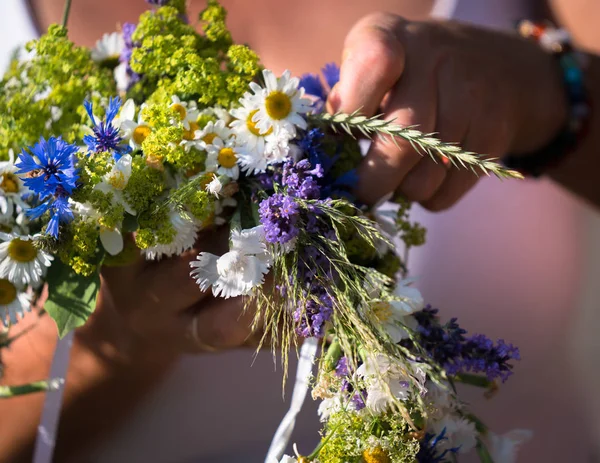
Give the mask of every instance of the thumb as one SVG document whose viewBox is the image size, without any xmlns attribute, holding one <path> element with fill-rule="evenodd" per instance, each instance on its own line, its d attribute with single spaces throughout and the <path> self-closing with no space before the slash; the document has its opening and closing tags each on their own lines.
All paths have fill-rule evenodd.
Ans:
<svg viewBox="0 0 600 463">
<path fill-rule="evenodd" d="M 383 98 L 400 78 L 404 70 L 405 56 L 404 49 L 400 37 L 405 21 L 398 16 L 384 13 L 376 13 L 367 16 L 359 21 L 351 30 L 346 38 L 340 72 L 340 80 L 331 92 L 327 106 L 333 111 L 349 113 L 359 110 L 364 116 L 373 116 L 378 109 Z"/>
</svg>

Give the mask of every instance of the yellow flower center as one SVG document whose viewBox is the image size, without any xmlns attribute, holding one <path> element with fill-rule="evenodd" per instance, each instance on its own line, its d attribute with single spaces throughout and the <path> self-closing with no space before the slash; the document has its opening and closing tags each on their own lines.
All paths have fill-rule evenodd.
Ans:
<svg viewBox="0 0 600 463">
<path fill-rule="evenodd" d="M 8 254 L 10 258 L 14 261 L 21 262 L 29 262 L 33 261 L 36 257 L 38 252 L 34 245 L 29 241 L 22 240 L 18 238 L 14 238 L 9 244 L 8 249 Z"/>
<path fill-rule="evenodd" d="M 111 186 L 117 190 L 122 190 L 126 187 L 127 183 L 127 180 L 123 172 L 116 170 L 110 174 L 109 179 L 108 177 L 108 182 Z"/>
<path fill-rule="evenodd" d="M 179 114 L 180 120 L 184 120 L 185 119 L 187 115 L 187 111 L 185 107 L 181 104 L 179 103 L 175 103 L 171 105 L 171 109 L 172 109 Z"/>
<path fill-rule="evenodd" d="M 246 123 L 248 129 L 253 135 L 258 136 L 266 136 L 272 133 L 273 132 L 273 128 L 271 127 L 266 133 L 262 134 L 256 126 L 256 124 L 252 119 L 254 115 L 259 111 L 257 110 L 252 110 L 254 111 L 250 112 L 247 118 Z"/>
<path fill-rule="evenodd" d="M 364 463 L 390 463 L 391 461 L 387 453 L 380 447 L 375 447 L 377 448 L 365 450 L 362 455 Z"/>
<path fill-rule="evenodd" d="M 6 172 L 2 174 L 2 180 L 0 186 L 5 193 L 17 193 L 19 190 L 19 185 L 17 176 L 12 173 Z"/>
<path fill-rule="evenodd" d="M 17 290 L 15 286 L 6 279 L 0 279 L 0 306 L 4 305 L 4 306 L 9 304 L 15 300 L 17 295 Z"/>
<path fill-rule="evenodd" d="M 212 144 L 214 140 L 217 136 L 217 134 L 213 132 L 211 132 L 207 134 L 201 139 L 207 144 Z"/>
<path fill-rule="evenodd" d="M 184 139 L 189 141 L 194 140 L 196 131 L 199 130 L 199 125 L 195 122 L 190 122 L 189 125 L 189 130 L 184 129 L 183 136 Z"/>
<path fill-rule="evenodd" d="M 233 149 L 229 148 L 223 148 L 219 151 L 218 158 L 218 163 L 223 167 L 228 168 L 232 168 L 236 165 L 237 157 Z"/>
<path fill-rule="evenodd" d="M 151 132 L 151 128 L 149 126 L 145 125 L 138 125 L 134 130 L 132 134 L 133 139 L 136 144 L 141 145 Z"/>
<path fill-rule="evenodd" d="M 392 308 L 389 302 L 380 301 L 372 304 L 372 309 L 374 314 L 380 322 L 385 322 L 389 321 L 392 316 Z"/>
<path fill-rule="evenodd" d="M 265 100 L 266 111 L 270 118 L 275 120 L 279 120 L 284 119 L 288 116 L 291 111 L 292 107 L 292 103 L 290 97 L 283 92 L 279 91 L 274 91 L 269 94 Z"/>
</svg>

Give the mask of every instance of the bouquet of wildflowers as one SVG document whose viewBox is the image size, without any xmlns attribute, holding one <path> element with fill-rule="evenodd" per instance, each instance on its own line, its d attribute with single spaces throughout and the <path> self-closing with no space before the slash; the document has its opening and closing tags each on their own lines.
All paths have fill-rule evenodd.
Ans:
<svg viewBox="0 0 600 463">
<path fill-rule="evenodd" d="M 0 84 L 0 308 L 0 317 L 5 325 L 15 324 L 47 285 L 46 311 L 56 322 L 60 336 L 83 324 L 94 310 L 101 266 L 127 265 L 141 253 L 148 259 L 168 258 L 193 248 L 199 230 L 226 224 L 230 230 L 229 251 L 221 256 L 202 251 L 189 269 L 201 292 L 211 290 L 216 297 L 245 297 L 246 309 L 256 311 L 254 327 L 284 358 L 305 339 L 321 347 L 317 370 L 310 382 L 313 398 L 321 400 L 319 411 L 323 426 L 319 446 L 307 456 L 283 457 L 285 462 L 454 462 L 458 455 L 476 448 L 483 462 L 510 461 L 518 436 L 494 437 L 457 396 L 455 385 L 463 382 L 492 390 L 509 377 L 519 350 L 503 341 L 494 342 L 482 335 L 469 336 L 453 319 L 444 323 L 437 310 L 428 306 L 406 276 L 407 250 L 424 242 L 425 230 L 408 218 L 410 205 L 398 197 L 369 209 L 358 203 L 352 195 L 362 151 L 356 137 L 402 137 L 433 159 L 445 158 L 456 166 L 502 177 L 519 177 L 516 173 L 413 128 L 402 128 L 389 121 L 352 114 L 327 114 L 322 110 L 327 93 L 340 77 L 335 65 L 325 66 L 322 77 L 308 74 L 300 79 L 262 69 L 258 57 L 249 47 L 233 43 L 225 24 L 226 11 L 213 0 L 200 16 L 201 32 L 188 23 L 184 0 L 159 1 L 134 24 L 124 24 L 121 32 L 105 35 L 92 51 L 70 43 L 65 27 L 54 26 L 14 62 Z"/>
</svg>

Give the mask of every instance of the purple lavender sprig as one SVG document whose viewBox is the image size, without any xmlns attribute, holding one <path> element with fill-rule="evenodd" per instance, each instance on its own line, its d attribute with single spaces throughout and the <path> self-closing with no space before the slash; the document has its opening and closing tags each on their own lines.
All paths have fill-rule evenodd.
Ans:
<svg viewBox="0 0 600 463">
<path fill-rule="evenodd" d="M 443 366 L 447 373 L 452 376 L 464 373 L 484 373 L 491 382 L 499 378 L 504 383 L 512 374 L 512 360 L 520 360 L 520 354 L 518 348 L 500 339 L 495 343 L 484 335 L 477 334 L 470 337 L 465 336 L 467 332 L 459 326 L 455 318 L 442 326 L 437 315 L 438 310 L 427 307 L 414 315 L 419 324 L 417 330 L 417 340 L 420 345 L 435 362 Z"/>
</svg>

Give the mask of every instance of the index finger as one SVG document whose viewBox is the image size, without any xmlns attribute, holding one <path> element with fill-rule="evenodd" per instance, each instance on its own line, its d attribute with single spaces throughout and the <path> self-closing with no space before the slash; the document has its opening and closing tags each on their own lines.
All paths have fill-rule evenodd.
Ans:
<svg viewBox="0 0 600 463">
<path fill-rule="evenodd" d="M 357 111 L 366 116 L 373 116 L 378 109 L 383 98 L 400 78 L 404 69 L 404 50 L 398 34 L 404 21 L 398 16 L 381 13 L 377 13 L 368 16 L 359 21 L 351 30 L 346 39 L 340 72 L 340 80 L 331 93 L 329 100 L 329 106 L 335 111 L 350 113 Z"/>
</svg>

